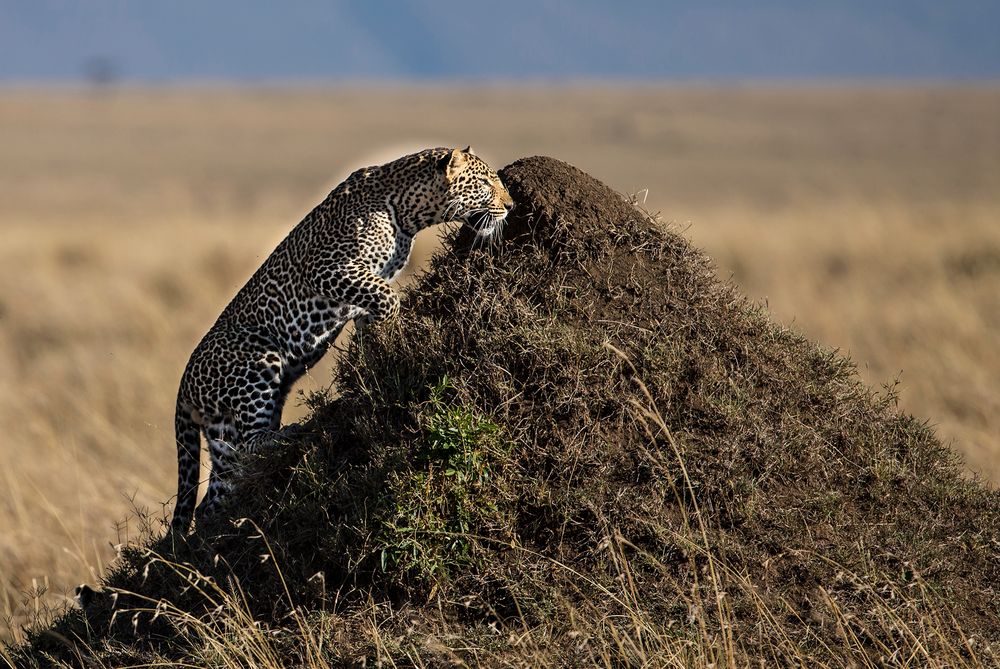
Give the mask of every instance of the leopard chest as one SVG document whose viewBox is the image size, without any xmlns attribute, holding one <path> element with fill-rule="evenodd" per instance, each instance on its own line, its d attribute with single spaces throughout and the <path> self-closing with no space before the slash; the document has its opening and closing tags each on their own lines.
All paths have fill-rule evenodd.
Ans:
<svg viewBox="0 0 1000 669">
<path fill-rule="evenodd" d="M 399 273 L 407 262 L 412 244 L 412 237 L 405 232 L 398 218 L 398 212 L 390 197 L 386 197 L 376 211 L 371 211 L 355 219 L 359 221 L 356 256 L 357 261 L 377 276 L 389 281 L 393 280 Z"/>
</svg>

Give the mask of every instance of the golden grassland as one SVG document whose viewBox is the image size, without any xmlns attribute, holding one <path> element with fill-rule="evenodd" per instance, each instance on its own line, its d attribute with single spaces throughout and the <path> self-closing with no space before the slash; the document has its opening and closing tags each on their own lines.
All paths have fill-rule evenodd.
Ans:
<svg viewBox="0 0 1000 669">
<path fill-rule="evenodd" d="M 230 297 L 290 227 L 350 170 L 425 145 L 472 145 L 497 167 L 523 155 L 546 154 L 571 162 L 624 192 L 639 192 L 647 207 L 680 226 L 755 298 L 766 300 L 775 316 L 827 345 L 848 350 L 872 385 L 898 380 L 902 407 L 928 420 L 965 455 L 971 470 L 1000 481 L 1000 87 L 872 87 L 545 87 L 284 89 L 160 89 L 95 92 L 78 90 L 7 90 L 0 93 L 0 450 L 0 613 L 25 622 L 42 604 L 58 602 L 80 581 L 93 581 L 132 528 L 117 525 L 134 505 L 158 511 L 174 492 L 173 403 L 177 380 L 190 351 Z M 329 385 L 329 362 L 301 382 L 306 393 Z M 429 233 L 420 249 L 425 255 L 435 238 Z M 286 421 L 305 411 L 290 405 Z"/>
</svg>

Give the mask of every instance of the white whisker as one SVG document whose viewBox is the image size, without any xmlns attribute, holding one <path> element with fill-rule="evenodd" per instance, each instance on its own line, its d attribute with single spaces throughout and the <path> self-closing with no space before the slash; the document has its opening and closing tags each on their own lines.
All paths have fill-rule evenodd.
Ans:
<svg viewBox="0 0 1000 669">
<path fill-rule="evenodd" d="M 444 221 L 454 220 L 454 216 L 461 205 L 459 198 L 454 198 L 454 199 L 447 201 L 444 212 L 442 217 Z"/>
</svg>

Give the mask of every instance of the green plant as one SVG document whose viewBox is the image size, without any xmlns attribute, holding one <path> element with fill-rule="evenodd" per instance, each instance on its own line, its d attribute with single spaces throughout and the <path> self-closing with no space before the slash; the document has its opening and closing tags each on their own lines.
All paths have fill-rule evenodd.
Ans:
<svg viewBox="0 0 1000 669">
<path fill-rule="evenodd" d="M 504 467 L 512 446 L 496 423 L 453 400 L 445 399 L 452 388 L 445 377 L 431 389 L 430 398 L 422 409 L 420 438 L 416 441 L 411 463 L 390 474 L 386 487 L 393 493 L 377 539 L 382 570 L 395 566 L 426 581 L 435 578 L 447 578 L 450 568 L 460 565 L 475 565 L 477 539 L 470 536 L 470 532 L 499 511 L 498 502 L 504 492 L 493 487 L 498 469 Z"/>
</svg>

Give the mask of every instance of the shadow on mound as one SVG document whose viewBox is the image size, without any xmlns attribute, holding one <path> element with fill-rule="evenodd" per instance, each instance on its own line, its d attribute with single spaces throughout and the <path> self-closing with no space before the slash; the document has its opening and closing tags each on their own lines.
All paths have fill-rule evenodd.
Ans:
<svg viewBox="0 0 1000 669">
<path fill-rule="evenodd" d="M 41 653 L 82 665 L 86 659 L 205 662 L 226 654 L 206 638 L 259 626 L 284 663 L 351 665 L 360 657 L 406 664 L 470 663 L 569 666 L 701 666 L 761 658 L 775 664 L 899 663 L 944 658 L 954 665 L 991 660 L 999 626 L 997 493 L 962 477 L 954 457 L 924 424 L 897 412 L 893 397 L 874 394 L 858 382 L 850 362 L 769 321 L 765 312 L 716 279 L 710 262 L 688 242 L 588 175 L 555 159 L 536 157 L 518 161 L 500 171 L 517 205 L 502 243 L 483 251 L 461 235 L 406 294 L 401 321 L 368 329 L 348 345 L 337 376 L 338 399 L 311 397 L 314 413 L 304 438 L 248 465 L 232 515 L 245 520 L 206 528 L 179 546 L 168 539 L 129 549 L 106 581 L 129 594 L 92 605 L 88 620 L 75 611 L 17 651 L 26 663 L 47 664 Z"/>
</svg>

